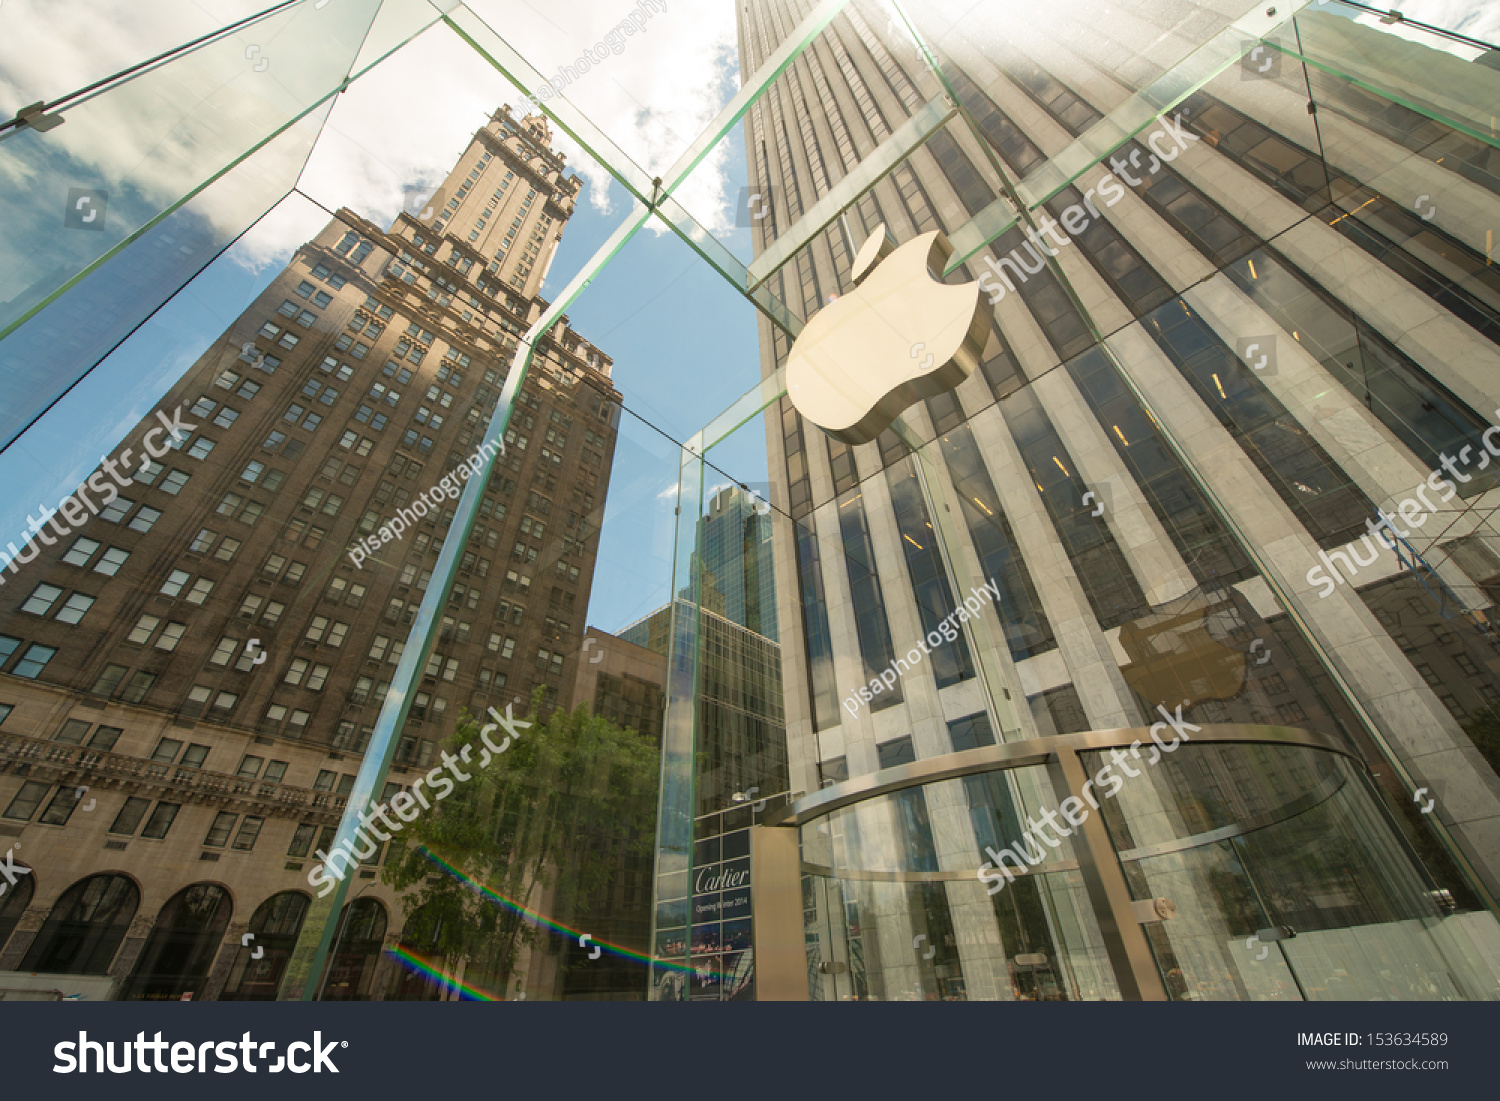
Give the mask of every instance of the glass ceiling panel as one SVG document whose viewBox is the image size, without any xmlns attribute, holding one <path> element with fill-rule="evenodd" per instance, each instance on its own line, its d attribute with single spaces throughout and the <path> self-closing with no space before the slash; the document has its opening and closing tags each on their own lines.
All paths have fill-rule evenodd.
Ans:
<svg viewBox="0 0 1500 1101">
<path fill-rule="evenodd" d="M 74 6 L 9 4 L 0 14 L 0 120 L 12 119 L 20 107 L 39 101 L 50 103 L 184 46 L 200 37 L 221 35 L 225 28 L 273 9 L 290 6 L 287 0 L 160 0 L 147 7 L 126 2 L 102 3 Z"/>
</svg>

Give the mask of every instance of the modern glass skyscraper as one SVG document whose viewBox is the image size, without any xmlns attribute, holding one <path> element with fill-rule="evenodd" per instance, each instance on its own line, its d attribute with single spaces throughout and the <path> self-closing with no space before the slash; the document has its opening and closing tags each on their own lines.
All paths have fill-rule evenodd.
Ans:
<svg viewBox="0 0 1500 1101">
<path fill-rule="evenodd" d="M 954 389 L 915 402 L 876 440 L 852 445 L 819 428 L 785 396 L 768 413 L 777 573 L 793 791 L 818 792 L 797 810 L 808 892 L 809 985 L 820 998 L 1032 998 L 1495 997 L 1494 978 L 1442 962 L 1496 940 L 1484 899 L 1500 890 L 1500 746 L 1495 736 L 1500 667 L 1489 591 L 1500 564 L 1500 533 L 1489 523 L 1500 403 L 1500 281 L 1492 261 L 1500 185 L 1493 119 L 1467 119 L 1498 75 L 1453 40 L 1404 41 L 1341 11 L 1303 11 L 1291 29 L 1257 30 L 1240 64 L 1209 69 L 1210 45 L 1241 34 L 1221 16 L 1140 8 L 1099 20 L 1077 3 L 1026 13 L 984 5 L 918 3 L 911 25 L 875 4 L 848 5 L 746 116 L 757 256 L 782 248 L 766 287 L 806 318 L 847 306 L 856 251 L 882 233 L 902 244 L 938 230 L 954 243 L 929 277 L 980 286 L 984 337 L 977 370 Z M 738 12 L 742 69 L 759 66 L 813 7 L 807 0 L 749 0 Z M 934 111 L 955 117 L 867 189 L 850 182 Z M 933 339 L 873 311 L 895 371 Z M 762 319 L 763 374 L 780 382 L 795 341 Z M 1112 754 L 1122 787 L 1090 816 Z M 1245 940 L 1277 941 L 1281 960 L 1267 969 Z M 1072 825 L 1046 832 L 1060 804 Z"/>
<path fill-rule="evenodd" d="M 700 527 L 699 544 L 696 552 L 704 607 L 774 642 L 778 639 L 769 509 L 741 487 L 725 486 L 715 491 Z"/>
</svg>

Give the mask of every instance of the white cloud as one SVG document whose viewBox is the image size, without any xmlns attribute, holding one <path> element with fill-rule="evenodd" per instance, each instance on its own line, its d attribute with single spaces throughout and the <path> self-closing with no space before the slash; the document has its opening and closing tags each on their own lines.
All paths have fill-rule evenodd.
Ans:
<svg viewBox="0 0 1500 1101">
<path fill-rule="evenodd" d="M 655 0 L 645 0 L 646 8 L 620 0 L 548 0 L 544 3 L 516 3 L 512 0 L 471 0 L 470 6 L 548 78 L 557 77 L 565 84 L 563 94 L 652 176 L 662 172 L 698 138 L 737 87 L 737 63 L 733 4 L 682 0 L 659 3 L 665 9 L 640 20 Z M 729 152 L 722 143 L 709 154 L 677 197 L 712 232 L 732 228 L 724 172 Z M 602 212 L 608 212 L 607 174 L 563 136 L 559 143 L 590 185 L 590 201 Z M 635 12 L 642 32 L 626 37 L 610 34 Z M 587 49 L 595 57 L 615 47 L 603 61 L 578 64 Z M 577 78 L 558 71 L 565 65 L 578 72 Z"/>
<path fill-rule="evenodd" d="M 1477 3 L 1472 0 L 1408 0 L 1398 6 L 1406 18 L 1466 35 L 1494 45 L 1500 43 L 1500 5 L 1493 3 Z M 1396 25 L 1386 25 L 1383 29 L 1429 45 L 1439 45 L 1432 34 L 1413 30 Z M 1361 16 L 1360 22 L 1372 22 L 1379 27 L 1378 16 Z M 1464 50 L 1460 56 L 1470 57 L 1476 54 L 1476 50 Z"/>
<path fill-rule="evenodd" d="M 314 37 L 319 26 L 362 29 L 361 6 L 337 0 L 318 12 L 311 5 L 277 18 L 283 31 L 275 36 L 264 23 L 174 69 L 153 75 L 123 92 L 111 91 L 73 112 L 47 139 L 105 182 L 130 183 L 156 204 L 165 205 L 229 159 L 245 133 L 266 133 L 315 87 L 328 87 L 327 67 L 348 53 Z M 502 102 L 518 106 L 526 97 L 450 29 L 439 22 L 355 82 L 336 102 L 299 183 L 303 190 L 331 210 L 345 205 L 383 226 L 399 213 L 403 187 L 444 177 L 472 134 Z M 733 6 L 669 0 L 613 52 L 567 84 L 565 95 L 651 175 L 662 171 L 694 141 L 733 91 Z M 263 7 L 257 0 L 99 0 L 58 5 L 34 0 L 2 0 L 0 12 L 0 110 L 56 98 Z M 535 5 L 506 0 L 474 0 L 472 8 L 543 74 L 576 62 L 638 8 L 618 0 L 553 0 Z M 679 199 L 714 233 L 731 229 L 726 143 L 720 143 L 679 192 Z M 586 182 L 589 202 L 607 213 L 609 175 L 560 132 L 555 143 Z M 257 266 L 278 263 L 303 240 L 260 234 L 244 261 Z M 224 229 L 240 229 L 241 204 L 208 202 L 204 211 Z M 290 178 L 298 166 L 283 148 L 259 153 L 261 165 Z"/>
</svg>

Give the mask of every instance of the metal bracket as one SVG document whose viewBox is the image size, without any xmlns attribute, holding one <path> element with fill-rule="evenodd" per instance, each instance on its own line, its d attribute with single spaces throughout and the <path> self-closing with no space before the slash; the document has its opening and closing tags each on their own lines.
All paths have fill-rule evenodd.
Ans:
<svg viewBox="0 0 1500 1101">
<path fill-rule="evenodd" d="M 39 101 L 33 104 L 21 108 L 17 113 L 15 119 L 18 126 L 28 126 L 40 132 L 50 131 L 60 125 L 65 121 L 62 115 L 56 114 L 48 114 L 43 110 L 45 101 Z"/>
</svg>

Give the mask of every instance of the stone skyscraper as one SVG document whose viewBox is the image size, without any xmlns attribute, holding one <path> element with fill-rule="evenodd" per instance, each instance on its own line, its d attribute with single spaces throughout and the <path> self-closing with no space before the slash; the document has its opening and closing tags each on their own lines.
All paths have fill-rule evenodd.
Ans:
<svg viewBox="0 0 1500 1101">
<path fill-rule="evenodd" d="M 439 189 L 408 192 L 408 208 L 387 231 L 343 209 L 157 403 L 175 439 L 149 414 L 110 459 L 120 474 L 111 497 L 79 490 L 93 516 L 63 514 L 41 530 L 0 590 L 0 831 L 29 871 L 0 901 L 0 970 L 65 974 L 95 997 L 272 997 L 307 908 L 309 856 L 330 841 L 469 469 L 498 398 L 519 337 L 545 308 L 537 294 L 582 185 L 551 148 L 548 123 L 501 109 L 476 134 Z M 544 690 L 550 703 L 569 704 L 613 453 L 620 396 L 610 383 L 610 359 L 562 321 L 544 336 L 516 406 L 394 758 L 386 796 L 430 768 L 458 718 Z M 403 915 L 376 875 L 385 846 L 355 879 L 325 997 L 380 997 L 394 986 L 380 949 L 399 939 Z M 240 945 L 247 931 L 260 939 L 261 956 Z"/>
</svg>

